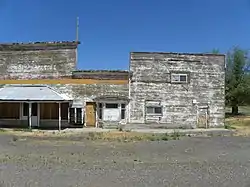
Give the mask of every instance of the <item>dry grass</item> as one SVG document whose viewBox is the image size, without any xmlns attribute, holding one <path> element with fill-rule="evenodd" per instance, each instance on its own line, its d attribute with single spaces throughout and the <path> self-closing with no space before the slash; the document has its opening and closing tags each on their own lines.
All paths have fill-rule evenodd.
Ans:
<svg viewBox="0 0 250 187">
<path fill-rule="evenodd" d="M 59 133 L 55 133 L 43 131 L 22 131 L 8 130 L 2 132 L 8 133 L 12 135 L 16 138 L 16 137 L 21 138 L 29 137 L 47 139 L 54 138 L 58 140 L 75 140 L 82 141 L 86 140 L 95 141 L 109 141 L 124 142 L 145 141 L 161 141 L 174 140 L 178 140 L 181 136 L 182 135 L 177 132 L 172 134 L 156 134 L 148 133 L 126 132 L 115 131 L 107 132 L 71 132 L 63 133 L 65 132 Z"/>
<path fill-rule="evenodd" d="M 227 118 L 226 121 L 226 128 L 231 129 L 235 129 L 236 131 L 236 135 L 249 136 L 250 136 L 250 116 L 247 116 L 243 117 L 235 117 Z"/>
</svg>

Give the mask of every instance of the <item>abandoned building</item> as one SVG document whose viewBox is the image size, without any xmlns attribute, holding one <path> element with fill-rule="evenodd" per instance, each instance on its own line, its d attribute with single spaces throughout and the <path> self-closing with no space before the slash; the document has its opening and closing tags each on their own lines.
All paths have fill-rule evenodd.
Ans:
<svg viewBox="0 0 250 187">
<path fill-rule="evenodd" d="M 129 70 L 77 70 L 77 48 L 80 42 L 45 42 L 0 44 L 0 125 L 9 127 L 13 126 L 36 127 L 59 127 L 59 129 L 66 127 L 91 127 L 116 128 L 120 125 L 130 128 L 194 128 L 201 127 L 206 128 L 224 126 L 224 100 L 225 56 L 217 54 L 154 53 L 146 52 L 131 52 Z"/>
</svg>

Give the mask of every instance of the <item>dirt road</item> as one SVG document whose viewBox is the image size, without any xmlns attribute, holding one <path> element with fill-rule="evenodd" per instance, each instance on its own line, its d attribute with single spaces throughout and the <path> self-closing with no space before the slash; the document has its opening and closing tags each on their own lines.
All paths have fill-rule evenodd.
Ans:
<svg viewBox="0 0 250 187">
<path fill-rule="evenodd" d="M 199 186 L 203 187 L 218 186 L 222 187 L 248 186 L 250 185 L 250 138 L 237 137 L 183 138 L 180 140 L 129 143 L 113 142 L 74 141 L 38 140 L 32 138 L 22 139 L 16 139 L 8 135 L 0 134 L 0 182 L 3 187 L 24 187 L 33 186 L 46 187 L 50 186 L 57 187 L 79 186 L 88 187 L 120 187 L 124 186 L 135 187 L 143 187 L 148 186 L 156 187 L 171 186 L 176 187 Z"/>
</svg>

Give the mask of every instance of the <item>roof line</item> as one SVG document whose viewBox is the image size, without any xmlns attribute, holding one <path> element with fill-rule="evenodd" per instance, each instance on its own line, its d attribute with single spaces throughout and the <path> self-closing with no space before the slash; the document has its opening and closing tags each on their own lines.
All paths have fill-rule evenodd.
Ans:
<svg viewBox="0 0 250 187">
<path fill-rule="evenodd" d="M 70 97 L 65 94 L 60 93 L 56 90 L 53 88 L 49 86 L 46 86 L 46 87 L 59 96 L 65 100 L 72 100 Z"/>
<path fill-rule="evenodd" d="M 226 54 L 222 54 L 206 53 L 195 53 L 179 52 L 142 52 L 138 51 L 138 52 L 130 52 L 130 54 L 134 54 L 132 53 L 136 54 L 138 53 L 138 54 L 142 53 L 140 54 L 166 54 L 181 55 L 188 55 L 203 56 L 226 56 Z"/>
</svg>

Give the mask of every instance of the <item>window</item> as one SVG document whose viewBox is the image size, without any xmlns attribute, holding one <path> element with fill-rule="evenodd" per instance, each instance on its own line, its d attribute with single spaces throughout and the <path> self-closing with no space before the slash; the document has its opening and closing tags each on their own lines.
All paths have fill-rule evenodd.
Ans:
<svg viewBox="0 0 250 187">
<path fill-rule="evenodd" d="M 70 117 L 69 122 L 71 123 L 75 123 L 75 108 L 70 108 L 69 113 L 70 111 L 69 119 Z"/>
<path fill-rule="evenodd" d="M 171 76 L 171 83 L 187 83 L 188 81 L 188 74 L 183 74 L 179 73 L 181 74 L 176 73 L 172 73 Z"/>
<path fill-rule="evenodd" d="M 146 108 L 146 113 L 149 114 L 162 114 L 162 107 L 160 106 L 149 106 L 147 107 Z"/>
<path fill-rule="evenodd" d="M 125 119 L 126 105 L 125 104 L 121 104 L 121 119 Z"/>
<path fill-rule="evenodd" d="M 68 113 L 69 103 L 61 103 L 61 119 L 63 120 L 67 120 L 68 118 Z"/>
<path fill-rule="evenodd" d="M 102 103 L 99 103 L 98 107 L 99 105 L 99 109 L 98 114 L 99 119 L 102 119 L 102 115 L 103 105 Z"/>
<path fill-rule="evenodd" d="M 106 108 L 118 108 L 118 104 L 116 103 L 106 103 Z"/>
<path fill-rule="evenodd" d="M 82 108 L 70 108 L 69 111 L 69 123 L 72 124 L 82 124 L 83 120 L 83 117 Z"/>
<path fill-rule="evenodd" d="M 76 122 L 77 124 L 81 124 L 82 122 L 82 108 L 76 108 Z"/>
<path fill-rule="evenodd" d="M 23 103 L 23 116 L 28 116 L 29 114 L 29 103 Z"/>
</svg>

